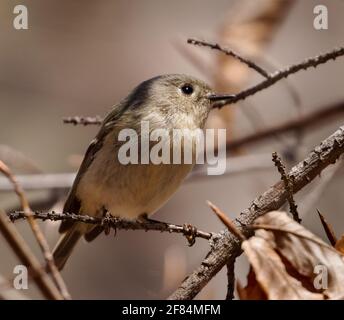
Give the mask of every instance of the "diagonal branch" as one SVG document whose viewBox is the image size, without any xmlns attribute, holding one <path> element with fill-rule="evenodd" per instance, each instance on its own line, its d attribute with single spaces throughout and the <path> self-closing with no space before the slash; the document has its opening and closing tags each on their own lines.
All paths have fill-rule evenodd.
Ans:
<svg viewBox="0 0 344 320">
<path fill-rule="evenodd" d="M 48 299 L 54 299 L 58 300 L 63 299 L 62 295 L 60 293 L 50 280 L 47 274 L 41 266 L 39 261 L 32 252 L 28 246 L 25 241 L 17 231 L 4 212 L 0 209 L 0 231 L 3 236 L 13 250 L 16 255 L 23 264 L 28 267 L 30 274 L 41 291 L 44 296 Z"/>
<path fill-rule="evenodd" d="M 235 258 L 241 254 L 241 250 L 240 241 L 227 230 L 223 230 L 220 235 L 211 239 L 212 247 L 210 251 L 197 269 L 192 272 L 183 282 L 180 287 L 168 298 L 174 300 L 182 300 L 193 299 L 212 278 L 228 263 L 234 263 Z M 291 169 L 288 175 L 292 177 L 293 189 L 293 193 L 296 193 L 313 180 L 328 166 L 335 163 L 338 158 L 344 153 L 344 126 L 339 128 L 336 132 L 322 142 L 302 161 Z M 280 181 L 254 200 L 248 209 L 244 210 L 235 221 L 236 226 L 246 238 L 252 235 L 252 230 L 250 226 L 256 218 L 270 211 L 279 209 L 287 200 L 287 193 L 283 181 Z"/>
<path fill-rule="evenodd" d="M 237 229 L 232 220 L 229 219 L 224 212 L 223 212 L 217 207 L 210 202 L 208 200 L 208 204 L 213 211 L 218 217 L 225 225 L 231 233 L 237 237 L 240 241 L 245 241 L 246 237 L 242 234 L 240 230 Z M 235 276 L 235 261 L 232 262 L 234 263 L 227 263 L 227 289 L 226 300 L 233 300 L 234 298 Z"/>
<path fill-rule="evenodd" d="M 269 78 L 270 77 L 269 73 L 252 61 L 246 58 L 245 58 L 234 51 L 223 47 L 221 46 L 217 43 L 212 43 L 204 41 L 191 38 L 187 40 L 188 45 L 189 44 L 196 45 L 211 48 L 209 49 L 217 50 L 225 54 L 226 55 L 230 56 L 245 64 L 250 68 L 254 70 L 265 78 Z"/>
<path fill-rule="evenodd" d="M 284 134 L 295 131 L 302 130 L 306 130 L 312 128 L 317 128 L 321 124 L 328 124 L 331 119 L 336 119 L 336 117 L 341 117 L 344 112 L 344 100 L 319 108 L 312 112 L 301 117 L 295 119 L 289 120 L 283 123 L 254 133 L 243 137 L 240 137 L 232 141 L 228 141 L 226 145 L 227 151 L 230 150 L 237 149 L 237 148 L 262 141 L 280 134 Z"/>
<path fill-rule="evenodd" d="M 53 280 L 60 292 L 64 299 L 69 299 L 71 298 L 65 283 L 61 275 L 56 266 L 51 252 L 48 243 L 41 230 L 38 224 L 32 216 L 33 214 L 31 209 L 27 198 L 23 190 L 19 184 L 9 168 L 0 160 L 0 170 L 9 180 L 12 184 L 15 192 L 18 196 L 23 210 L 23 213 L 27 219 L 34 235 L 37 241 L 45 259 L 48 267 L 51 272 Z"/>
<path fill-rule="evenodd" d="M 339 57 L 344 55 L 344 47 L 339 47 L 329 52 L 317 56 L 312 58 L 309 58 L 297 64 L 292 65 L 282 70 L 277 71 L 271 74 L 268 78 L 261 82 L 247 89 L 242 91 L 237 94 L 214 94 L 209 96 L 209 99 L 213 101 L 219 101 L 213 106 L 217 108 L 221 108 L 226 105 L 235 103 L 257 93 L 258 92 L 268 88 L 283 79 L 289 77 L 289 76 L 302 70 L 306 70 L 312 67 L 316 67 L 329 61 L 330 60 L 334 60 Z"/>
</svg>

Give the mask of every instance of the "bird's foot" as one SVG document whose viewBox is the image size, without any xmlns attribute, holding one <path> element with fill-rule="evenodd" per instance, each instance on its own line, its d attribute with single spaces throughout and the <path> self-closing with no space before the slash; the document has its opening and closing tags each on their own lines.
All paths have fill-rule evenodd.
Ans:
<svg viewBox="0 0 344 320">
<path fill-rule="evenodd" d="M 115 230 L 115 236 L 117 232 L 115 225 L 113 223 L 114 218 L 110 213 L 109 211 L 105 211 L 103 214 L 103 216 L 101 222 L 101 226 L 103 227 L 105 235 L 109 235 L 112 228 L 113 229 Z"/>
<path fill-rule="evenodd" d="M 198 229 L 194 226 L 190 224 L 183 224 L 183 233 L 187 240 L 190 247 L 194 245 L 196 240 L 197 230 Z"/>
</svg>

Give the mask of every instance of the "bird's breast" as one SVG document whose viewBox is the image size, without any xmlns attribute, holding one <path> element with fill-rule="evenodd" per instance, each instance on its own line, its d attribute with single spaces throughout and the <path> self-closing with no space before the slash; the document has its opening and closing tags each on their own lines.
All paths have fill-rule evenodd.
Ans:
<svg viewBox="0 0 344 320">
<path fill-rule="evenodd" d="M 180 185 L 193 166 L 193 164 L 174 163 L 164 164 L 130 164 L 121 164 L 118 158 L 118 154 L 120 146 L 114 142 L 114 135 L 110 134 L 106 138 L 101 149 L 97 153 L 93 161 L 81 179 L 76 191 L 77 196 L 81 200 L 83 211 L 97 214 L 104 206 L 112 215 L 130 219 L 135 219 L 140 215 L 144 213 L 151 214 L 161 207 L 172 195 Z"/>
</svg>

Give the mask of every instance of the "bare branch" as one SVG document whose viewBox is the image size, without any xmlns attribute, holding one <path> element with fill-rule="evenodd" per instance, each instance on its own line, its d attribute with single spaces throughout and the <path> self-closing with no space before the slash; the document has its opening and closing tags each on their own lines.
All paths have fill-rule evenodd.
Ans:
<svg viewBox="0 0 344 320">
<path fill-rule="evenodd" d="M 181 41 L 174 41 L 173 43 L 178 52 L 184 57 L 195 67 L 203 74 L 206 78 L 211 79 L 214 77 L 214 71 L 213 69 L 207 61 L 203 58 L 195 53 L 190 47 L 190 46 L 186 45 L 184 40 L 179 40 Z"/>
<path fill-rule="evenodd" d="M 85 215 L 79 215 L 71 213 L 63 213 L 49 212 L 45 213 L 41 212 L 35 212 L 33 216 L 35 219 L 57 221 L 65 220 L 90 224 L 111 228 L 115 230 L 142 230 L 149 231 L 147 230 L 182 234 L 187 237 L 190 237 L 190 229 L 187 224 L 182 226 L 169 223 L 159 222 L 151 222 L 147 221 L 143 222 L 137 221 L 124 220 L 113 217 L 106 217 L 102 218 Z M 195 229 L 191 236 L 210 240 L 214 234 Z M 26 217 L 23 211 L 10 213 L 8 214 L 9 218 L 13 221 L 26 218 Z"/>
<path fill-rule="evenodd" d="M 187 43 L 200 46 L 207 47 L 214 50 L 217 50 L 229 56 L 231 56 L 254 70 L 265 78 L 269 78 L 270 77 L 269 73 L 252 61 L 243 57 L 237 53 L 232 50 L 227 49 L 223 47 L 216 43 L 212 43 L 204 41 L 191 38 L 187 40 Z"/>
<path fill-rule="evenodd" d="M 312 67 L 316 67 L 329 61 L 330 60 L 334 60 L 339 57 L 344 55 L 344 47 L 339 47 L 329 52 L 317 56 L 312 58 L 309 58 L 297 64 L 292 65 L 282 70 L 277 71 L 273 73 L 265 80 L 247 89 L 242 91 L 237 94 L 215 94 L 208 97 L 213 101 L 218 101 L 215 106 L 217 108 L 221 108 L 226 105 L 235 103 L 259 92 L 273 85 L 277 82 L 289 76 L 302 70 L 306 70 Z"/>
<path fill-rule="evenodd" d="M 285 167 L 283 164 L 281 159 L 275 151 L 272 155 L 272 159 L 279 172 L 281 176 L 281 180 L 284 182 L 285 188 L 287 192 L 287 198 L 290 208 L 290 213 L 292 214 L 293 218 L 296 222 L 301 223 L 302 220 L 300 218 L 298 213 L 297 206 L 293 197 L 293 192 L 292 187 L 293 189 L 293 184 L 290 177 L 289 176 L 285 171 Z"/>
<path fill-rule="evenodd" d="M 276 135 L 287 133 L 296 130 L 304 130 L 315 127 L 318 125 L 323 123 L 328 124 L 329 119 L 333 118 L 344 112 L 344 101 L 342 101 L 337 103 L 327 106 L 321 108 L 317 108 L 317 110 L 302 117 L 292 120 L 286 122 L 280 125 L 275 126 L 253 134 L 238 138 L 232 141 L 227 142 L 227 150 L 232 150 L 250 144 L 256 143 L 275 136 Z"/>
<path fill-rule="evenodd" d="M 173 300 L 185 300 L 194 298 L 211 279 L 228 263 L 234 263 L 235 258 L 241 254 L 241 250 L 240 243 L 236 237 L 231 234 L 228 230 L 224 230 L 219 237 L 212 239 L 212 248 L 199 267 L 186 278 L 180 286 L 169 298 Z M 344 153 L 344 127 L 340 127 L 337 131 L 317 146 L 314 149 L 305 159 L 291 169 L 288 176 L 293 177 L 293 193 L 297 192 L 313 180 L 328 166 L 335 163 L 338 158 Z M 270 211 L 279 209 L 284 204 L 287 199 L 287 192 L 285 189 L 284 183 L 280 181 L 254 200 L 248 209 L 242 212 L 235 222 L 238 229 L 243 233 L 245 237 L 249 237 L 253 234 L 250 226 L 256 218 Z"/>
<path fill-rule="evenodd" d="M 246 237 L 238 230 L 233 222 L 233 221 L 230 220 L 225 213 L 212 203 L 210 201 L 206 201 L 208 205 L 217 216 L 223 224 L 227 227 L 229 231 L 235 235 L 240 241 L 245 241 L 246 239 Z"/>
<path fill-rule="evenodd" d="M 99 125 L 102 123 L 103 119 L 100 117 L 99 116 L 91 117 L 73 116 L 74 117 L 69 117 L 63 118 L 63 122 L 66 124 L 80 125 L 79 124 L 86 126 L 87 125 Z"/>
<path fill-rule="evenodd" d="M 231 233 L 233 233 L 240 241 L 244 241 L 247 239 L 246 238 L 239 229 L 238 230 L 232 220 L 229 219 L 225 213 L 216 206 L 209 201 L 207 201 L 208 204 L 213 211 L 218 217 L 225 225 Z M 233 262 L 227 263 L 227 289 L 226 300 L 232 300 L 234 297 L 235 275 L 234 271 L 235 265 L 234 260 Z"/>
<path fill-rule="evenodd" d="M 0 210 L 0 229 L 1 233 L 4 237 L 12 249 L 23 265 L 27 266 L 32 277 L 44 296 L 48 299 L 52 299 L 59 300 L 63 299 L 63 297 L 50 280 L 48 276 L 44 271 L 40 263 L 32 252 L 28 246 L 25 241 L 17 231 L 4 212 Z"/>
<path fill-rule="evenodd" d="M 56 266 L 51 252 L 48 243 L 35 219 L 33 217 L 33 213 L 29 205 L 29 203 L 23 189 L 21 187 L 8 167 L 0 160 L 0 171 L 10 180 L 13 185 L 15 193 L 18 195 L 21 205 L 23 209 L 23 213 L 28 221 L 31 228 L 40 247 L 44 257 L 51 272 L 52 277 L 62 296 L 66 299 L 70 299 L 70 295 L 62 277 Z"/>
<path fill-rule="evenodd" d="M 235 279 L 235 263 L 230 262 L 232 263 L 227 263 L 227 289 L 226 300 L 233 300 L 234 298 Z"/>
</svg>

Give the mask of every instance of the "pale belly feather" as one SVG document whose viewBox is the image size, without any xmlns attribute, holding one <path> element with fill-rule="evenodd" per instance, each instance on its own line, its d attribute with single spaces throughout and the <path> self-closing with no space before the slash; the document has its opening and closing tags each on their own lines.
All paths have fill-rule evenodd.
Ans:
<svg viewBox="0 0 344 320">
<path fill-rule="evenodd" d="M 149 215 L 153 213 L 157 210 L 167 201 L 180 185 L 193 166 L 192 164 L 163 164 L 157 165 L 149 164 L 132 164 L 124 165 L 119 163 L 117 156 L 117 151 L 111 141 L 112 139 L 111 134 L 106 140 L 102 149 L 96 156 L 89 168 L 81 179 L 76 192 L 77 197 L 81 200 L 81 211 L 85 214 L 96 216 L 103 208 L 107 209 L 111 215 L 129 219 L 135 219 L 140 215 L 145 213 Z"/>
</svg>

